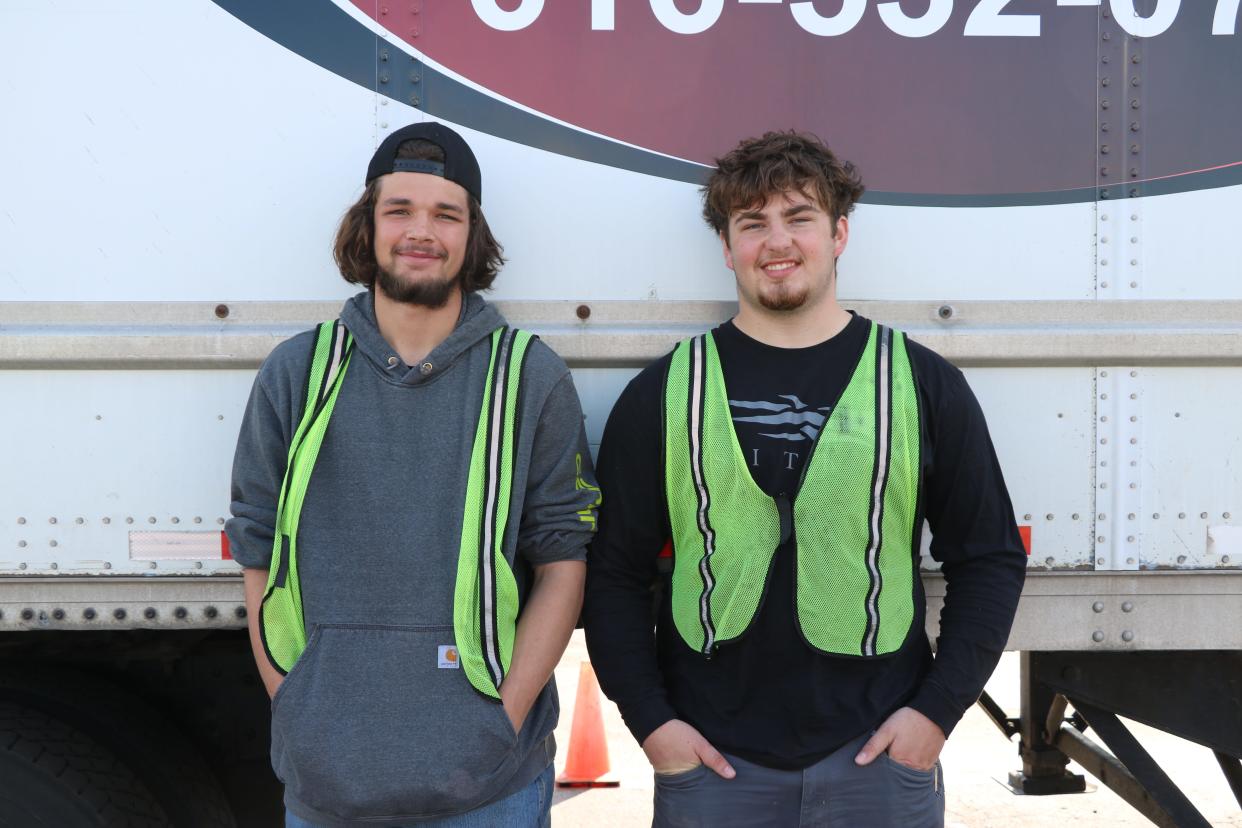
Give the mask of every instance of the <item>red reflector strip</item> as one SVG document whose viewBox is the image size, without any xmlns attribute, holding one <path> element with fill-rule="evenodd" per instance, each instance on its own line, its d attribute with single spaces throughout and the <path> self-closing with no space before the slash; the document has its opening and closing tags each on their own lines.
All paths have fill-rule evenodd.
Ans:
<svg viewBox="0 0 1242 828">
<path fill-rule="evenodd" d="M 220 531 L 221 545 L 221 560 L 233 560 L 231 553 L 229 542 L 224 531 Z"/>
<path fill-rule="evenodd" d="M 658 556 L 660 558 L 673 558 L 673 549 L 672 540 L 668 539 Z"/>
<path fill-rule="evenodd" d="M 132 531 L 128 533 L 129 549 L 129 559 L 136 561 L 158 561 L 162 560 L 201 561 L 215 559 L 219 553 L 218 541 L 212 537 L 213 531 L 179 531 Z"/>
</svg>

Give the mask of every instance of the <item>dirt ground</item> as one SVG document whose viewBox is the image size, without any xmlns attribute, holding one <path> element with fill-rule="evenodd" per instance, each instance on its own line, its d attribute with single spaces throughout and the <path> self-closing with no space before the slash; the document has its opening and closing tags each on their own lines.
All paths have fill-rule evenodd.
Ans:
<svg viewBox="0 0 1242 828">
<path fill-rule="evenodd" d="M 1015 740 L 1010 744 L 978 707 L 973 707 L 957 727 L 942 756 L 947 800 L 946 825 L 950 828 L 1040 828 L 1071 825 L 1086 828 L 1139 828 L 1152 825 L 1119 798 L 1088 775 L 1088 793 L 1037 798 L 1015 795 L 1006 784 L 1007 773 L 1020 767 Z M 634 828 L 651 824 L 652 777 L 644 755 L 625 728 L 614 705 L 603 698 L 604 723 L 613 777 L 621 783 L 618 788 L 557 791 L 552 811 L 553 825 L 559 828 Z M 1242 814 L 1211 751 L 1154 729 L 1128 722 L 1135 735 L 1214 827 L 1242 828 Z M 558 731 L 558 774 L 563 766 L 568 746 L 580 663 L 588 659 L 581 631 L 577 631 L 556 672 L 563 710 Z M 987 689 L 1010 715 L 1016 715 L 1019 703 L 1017 653 L 1005 654 Z M 1071 770 L 1083 772 L 1071 762 Z"/>
</svg>

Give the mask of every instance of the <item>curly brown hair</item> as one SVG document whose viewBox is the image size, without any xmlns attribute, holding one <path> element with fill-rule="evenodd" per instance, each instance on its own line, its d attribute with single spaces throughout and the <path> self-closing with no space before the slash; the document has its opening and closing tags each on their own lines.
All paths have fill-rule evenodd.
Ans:
<svg viewBox="0 0 1242 828">
<path fill-rule="evenodd" d="M 373 288 L 379 269 L 374 250 L 374 214 L 381 178 L 367 184 L 361 196 L 344 214 L 335 237 L 333 255 L 342 276 L 347 282 Z M 503 248 L 493 235 L 477 200 L 468 194 L 470 233 L 460 273 L 462 288 L 469 293 L 489 289 L 504 262 Z M 438 145 L 421 139 L 402 142 L 395 157 L 445 162 L 443 151 Z"/>
<path fill-rule="evenodd" d="M 726 155 L 716 160 L 716 166 L 703 189 L 703 216 L 708 225 L 727 242 L 729 218 L 734 212 L 760 208 L 772 196 L 795 189 L 814 199 L 832 216 L 834 229 L 838 219 L 849 215 L 865 188 L 854 165 L 840 160 L 819 138 L 811 134 L 792 131 L 766 132 L 762 137 L 745 139 Z"/>
</svg>

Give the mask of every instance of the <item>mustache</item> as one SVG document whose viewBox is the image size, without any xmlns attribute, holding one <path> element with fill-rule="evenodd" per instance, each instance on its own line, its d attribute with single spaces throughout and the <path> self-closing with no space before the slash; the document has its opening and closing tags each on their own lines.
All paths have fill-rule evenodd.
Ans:
<svg viewBox="0 0 1242 828">
<path fill-rule="evenodd" d="M 446 258 L 446 252 L 442 249 L 433 245 L 424 245 L 408 243 L 404 243 L 398 245 L 393 248 L 393 252 L 398 254 L 417 253 L 436 256 L 442 258 Z"/>
</svg>

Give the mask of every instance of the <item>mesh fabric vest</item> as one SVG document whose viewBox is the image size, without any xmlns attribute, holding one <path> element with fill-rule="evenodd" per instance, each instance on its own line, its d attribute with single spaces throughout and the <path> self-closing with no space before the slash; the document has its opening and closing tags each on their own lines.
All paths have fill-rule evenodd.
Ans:
<svg viewBox="0 0 1242 828">
<path fill-rule="evenodd" d="M 914 623 L 915 557 L 912 552 L 919 480 L 919 415 L 917 394 L 903 334 L 872 322 L 866 345 L 848 383 L 822 429 L 803 468 L 799 491 L 771 497 L 760 489 L 751 476 L 736 435 L 715 343 L 710 332 L 677 345 L 664 387 L 665 481 L 674 550 L 671 597 L 674 626 L 687 645 L 709 657 L 716 646 L 742 636 L 758 611 L 776 549 L 791 537 L 795 538 L 795 601 L 797 624 L 807 645 L 820 652 L 840 656 L 879 657 L 899 650 Z"/>
<path fill-rule="evenodd" d="M 519 605 L 517 583 L 503 548 L 510 511 L 522 367 L 533 335 L 506 326 L 491 333 L 489 368 L 474 438 L 467 483 L 453 606 L 455 641 L 462 667 L 475 690 L 499 700 L 498 690 L 511 662 Z M 289 671 L 305 649 L 307 642 L 297 563 L 298 526 L 302 505 L 352 353 L 353 339 L 339 321 L 320 324 L 308 379 L 306 407 L 290 447 L 287 467 L 278 504 L 272 561 L 260 615 L 260 632 L 269 661 L 283 674 Z"/>
</svg>

